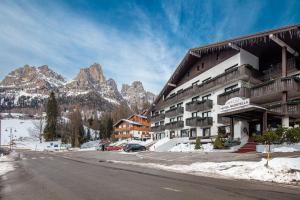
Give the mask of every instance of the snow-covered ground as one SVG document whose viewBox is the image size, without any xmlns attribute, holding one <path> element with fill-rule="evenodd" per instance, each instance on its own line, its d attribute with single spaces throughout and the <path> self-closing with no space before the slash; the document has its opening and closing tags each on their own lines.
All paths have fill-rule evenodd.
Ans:
<svg viewBox="0 0 300 200">
<path fill-rule="evenodd" d="M 31 130 L 34 129 L 34 123 L 38 123 L 38 120 L 31 120 L 11 119 L 2 119 L 1 122 L 1 144 L 4 145 L 9 145 L 10 141 L 10 136 L 12 136 L 12 139 L 17 140 L 20 138 L 31 138 L 32 136 Z M 11 135 L 10 133 L 11 130 Z"/>
<path fill-rule="evenodd" d="M 156 151 L 154 150 L 161 146 L 170 141 L 171 140 L 167 137 L 166 137 L 164 138 L 163 138 L 159 140 L 155 143 L 148 149 L 151 151 Z"/>
<path fill-rule="evenodd" d="M 151 139 L 144 141 L 136 140 L 132 139 L 128 139 L 126 140 L 121 140 L 114 143 L 111 143 L 110 146 L 119 146 L 127 144 L 139 144 L 145 146 L 151 145 L 150 144 L 154 141 Z"/>
<path fill-rule="evenodd" d="M 168 150 L 171 152 L 211 152 L 218 151 L 213 149 L 213 144 L 210 143 L 204 144 L 201 145 L 201 149 L 197 150 L 195 150 L 195 146 L 194 144 L 186 143 L 181 143 Z"/>
<path fill-rule="evenodd" d="M 61 146 L 61 141 L 43 142 L 41 144 L 39 140 L 36 136 L 36 134 L 33 134 L 34 128 L 34 123 L 38 123 L 39 121 L 40 120 L 30 119 L 26 119 L 9 118 L 5 119 L 1 119 L 1 144 L 4 145 L 9 145 L 10 143 L 10 138 L 11 136 L 14 142 L 13 148 L 23 149 L 27 149 L 40 151 L 47 150 L 52 151 L 61 149 L 60 144 Z"/>
<path fill-rule="evenodd" d="M 13 167 L 12 159 L 8 156 L 0 156 L 0 176 L 1 176 L 5 174 L 10 171 L 14 170 L 14 165 Z"/>
<path fill-rule="evenodd" d="M 157 168 L 158 169 L 177 172 L 182 173 L 187 173 L 191 174 L 204 176 L 229 178 L 240 179 L 244 179 L 264 181 L 282 183 L 300 183 L 300 157 L 297 158 L 275 158 L 269 161 L 268 166 L 266 166 L 267 160 L 263 159 L 257 162 L 243 161 L 221 162 L 201 162 L 203 163 L 198 162 L 188 165 L 171 165 L 169 166 L 160 164 L 150 163 L 140 163 L 129 161 L 113 161 L 111 162 L 142 166 L 143 167 Z"/>
<path fill-rule="evenodd" d="M 273 151 L 274 152 L 294 152 L 298 151 L 298 150 L 292 147 L 276 147 L 278 148 L 274 148 Z"/>
</svg>

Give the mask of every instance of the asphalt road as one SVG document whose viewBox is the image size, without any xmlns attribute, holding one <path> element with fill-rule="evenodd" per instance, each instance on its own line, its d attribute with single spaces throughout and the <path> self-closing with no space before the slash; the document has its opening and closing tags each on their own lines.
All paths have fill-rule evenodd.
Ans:
<svg viewBox="0 0 300 200">
<path fill-rule="evenodd" d="M 77 200 L 104 199 L 123 200 L 127 199 L 132 200 L 136 199 L 141 200 L 156 199 L 171 200 L 182 199 L 186 200 L 193 199 L 229 199 L 266 199 L 279 200 L 299 199 L 300 195 L 300 187 L 286 186 L 276 184 L 239 180 L 219 179 L 182 174 L 126 165 L 119 165 L 107 162 L 91 162 L 67 157 L 63 157 L 59 154 L 47 153 L 24 152 L 21 159 L 16 162 L 16 170 L 3 176 L 1 182 L 1 199 L 24 200 Z"/>
</svg>

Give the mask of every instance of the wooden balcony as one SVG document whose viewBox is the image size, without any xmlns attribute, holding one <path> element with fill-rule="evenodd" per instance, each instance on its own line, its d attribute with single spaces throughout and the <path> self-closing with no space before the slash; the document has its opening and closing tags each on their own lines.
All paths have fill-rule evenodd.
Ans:
<svg viewBox="0 0 300 200">
<path fill-rule="evenodd" d="M 151 127 L 151 132 L 161 132 L 165 130 L 165 126 L 164 125 L 161 125 L 157 126 Z"/>
<path fill-rule="evenodd" d="M 133 126 L 131 127 L 126 127 L 118 128 L 114 128 L 114 131 L 117 132 L 134 131 L 132 130 L 139 131 L 147 131 L 147 132 L 151 129 L 148 127 L 137 126 Z"/>
<path fill-rule="evenodd" d="M 165 119 L 165 114 L 162 113 L 157 115 L 151 116 L 151 121 L 154 122 L 161 121 Z"/>
<path fill-rule="evenodd" d="M 285 104 L 280 103 L 275 105 L 269 106 L 266 107 L 271 111 L 286 115 L 287 115 L 294 118 L 299 118 L 300 116 L 300 102 L 299 100 L 297 101 L 289 101 Z"/>
<path fill-rule="evenodd" d="M 165 124 L 165 129 L 170 130 L 174 129 L 178 129 L 184 127 L 184 122 L 182 121 L 174 121 L 176 122 L 172 122 Z"/>
<path fill-rule="evenodd" d="M 193 117 L 191 118 L 187 118 L 186 121 L 186 125 L 189 126 L 196 127 L 200 127 L 211 126 L 213 124 L 213 120 L 212 117 Z"/>
<path fill-rule="evenodd" d="M 181 115 L 184 113 L 184 108 L 182 107 L 175 107 L 175 108 L 168 110 L 165 112 L 165 116 L 169 118 L 172 117 L 176 116 Z"/>
<path fill-rule="evenodd" d="M 158 103 L 156 107 L 159 109 L 160 108 L 169 106 L 178 103 L 183 100 L 197 95 L 201 95 L 214 90 L 216 89 L 237 81 L 240 80 L 255 84 L 261 83 L 261 80 L 254 78 L 260 76 L 258 71 L 254 69 L 249 65 L 243 65 L 241 66 L 227 71 L 203 83 L 199 85 L 195 85 L 187 88 L 180 92 L 172 96 L 166 98 L 162 101 Z"/>
<path fill-rule="evenodd" d="M 227 92 L 221 93 L 223 94 L 218 95 L 217 99 L 217 103 L 220 105 L 224 105 L 226 102 L 228 100 L 234 97 L 240 97 L 244 98 L 242 97 L 249 98 L 250 96 L 250 90 L 249 88 L 241 87 L 242 88 L 237 88 Z"/>
<path fill-rule="evenodd" d="M 282 97 L 282 92 L 288 92 L 288 98 L 291 98 L 296 97 L 300 95 L 300 79 L 295 77 L 287 77 L 285 78 L 280 78 L 275 80 L 271 80 L 258 85 L 253 86 L 251 89 L 251 97 L 250 102 L 259 104 L 264 103 L 272 102 L 276 101 L 280 101 Z"/>
<path fill-rule="evenodd" d="M 213 104 L 212 100 L 204 100 L 202 101 L 193 101 L 186 104 L 186 111 L 192 112 L 195 111 L 201 111 L 210 110 L 212 108 Z"/>
<path fill-rule="evenodd" d="M 132 138 L 132 135 L 130 134 L 115 134 L 114 133 L 113 138 L 118 139 L 125 139 Z"/>
</svg>

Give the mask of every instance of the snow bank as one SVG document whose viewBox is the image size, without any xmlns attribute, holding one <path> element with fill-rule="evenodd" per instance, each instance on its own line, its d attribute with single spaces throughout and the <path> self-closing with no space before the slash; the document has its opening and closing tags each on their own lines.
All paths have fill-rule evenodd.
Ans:
<svg viewBox="0 0 300 200">
<path fill-rule="evenodd" d="M 193 174 L 198 175 L 216 177 L 226 177 L 238 179 L 251 179 L 263 181 L 283 183 L 295 183 L 300 182 L 300 157 L 296 158 L 275 158 L 269 161 L 268 167 L 266 167 L 267 160 L 263 159 L 258 162 L 241 161 L 223 162 L 219 163 L 213 162 L 202 162 L 204 163 L 197 162 L 190 165 L 172 165 L 170 166 L 152 163 L 138 163 L 130 161 L 112 161 L 118 163 L 119 163 L 136 165 L 170 171 Z"/>
<path fill-rule="evenodd" d="M 7 156 L 1 156 L 0 159 L 0 176 L 6 174 L 6 173 L 11 171 L 15 169 L 14 168 L 11 158 Z"/>
<path fill-rule="evenodd" d="M 294 152 L 298 151 L 298 150 L 292 147 L 276 147 L 278 148 L 274 148 L 273 151 L 274 152 Z"/>
<path fill-rule="evenodd" d="M 168 151 L 172 152 L 190 152 L 195 151 L 195 145 L 191 145 L 190 143 L 181 143 L 175 146 Z"/>
<path fill-rule="evenodd" d="M 90 141 L 82 144 L 81 147 L 83 149 L 90 148 L 94 148 L 95 150 L 95 147 L 98 147 L 101 140 L 96 140 L 94 141 Z"/>
<path fill-rule="evenodd" d="M 167 137 L 164 138 L 159 140 L 148 149 L 151 151 L 155 151 L 155 149 L 159 147 L 160 146 L 161 146 L 171 140 Z"/>
</svg>

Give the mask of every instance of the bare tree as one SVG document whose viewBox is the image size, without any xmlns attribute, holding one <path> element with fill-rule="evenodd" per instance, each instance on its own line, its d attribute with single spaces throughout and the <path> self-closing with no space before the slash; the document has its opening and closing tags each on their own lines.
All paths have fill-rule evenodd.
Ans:
<svg viewBox="0 0 300 200">
<path fill-rule="evenodd" d="M 31 137 L 39 139 L 40 143 L 42 143 L 43 133 L 43 131 L 45 126 L 45 122 L 43 118 L 41 116 L 40 119 L 35 121 L 33 121 L 33 127 L 31 128 L 29 128 L 30 135 Z"/>
</svg>

